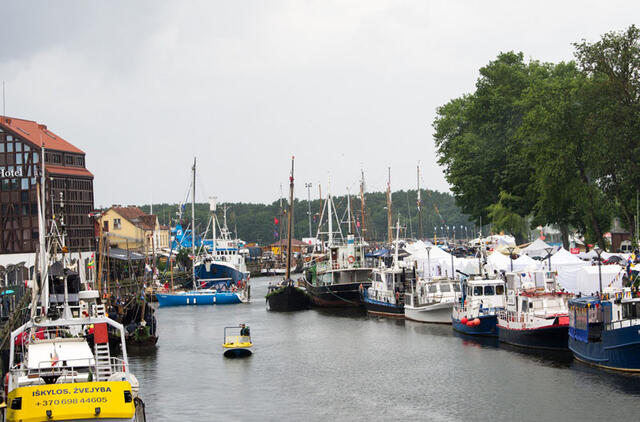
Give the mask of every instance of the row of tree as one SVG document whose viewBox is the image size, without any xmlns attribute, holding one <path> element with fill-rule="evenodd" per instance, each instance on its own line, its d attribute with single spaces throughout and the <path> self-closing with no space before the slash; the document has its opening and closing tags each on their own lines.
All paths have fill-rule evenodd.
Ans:
<svg viewBox="0 0 640 422">
<path fill-rule="evenodd" d="M 222 225 L 224 213 L 223 208 L 227 206 L 227 223 L 230 230 L 243 240 L 265 244 L 276 242 L 281 238 L 286 238 L 286 218 L 287 200 L 282 199 L 269 204 L 243 203 L 232 203 L 220 204 L 217 208 L 217 217 Z M 451 194 L 421 189 L 423 216 L 423 233 L 425 237 L 442 236 L 461 238 L 472 236 L 475 230 L 466 215 L 462 214 Z M 362 224 L 360 196 L 351 196 L 352 231 L 357 234 L 363 226 L 366 230 L 366 238 L 370 240 L 385 240 L 387 235 L 386 192 L 367 192 L 365 196 L 365 220 Z M 394 225 L 399 215 L 401 225 L 407 230 L 402 235 L 417 237 L 419 228 L 417 201 L 417 190 L 397 191 L 392 193 L 392 208 Z M 309 236 L 309 201 L 295 199 L 294 204 L 294 236 L 298 239 Z M 162 224 L 169 225 L 175 224 L 179 204 L 153 204 L 153 211 L 159 218 Z M 334 203 L 340 220 L 343 234 L 347 234 L 347 206 L 349 202 L 346 196 L 334 196 Z M 197 231 L 204 231 L 210 217 L 209 204 L 197 203 L 195 207 L 196 227 Z M 321 210 L 320 199 L 311 200 L 311 230 L 313 237 L 317 233 Z M 190 206 L 186 206 L 182 218 L 188 224 L 191 218 Z M 147 205 L 140 208 L 148 213 L 151 208 Z"/>
<path fill-rule="evenodd" d="M 603 234 L 610 229 L 614 216 L 635 236 L 636 228 L 637 191 L 640 186 L 640 31 L 632 25 L 624 31 L 607 33 L 596 42 L 581 41 L 573 44 L 575 61 L 548 63 L 532 60 L 525 62 L 522 53 L 509 52 L 499 54 L 496 59 L 480 69 L 475 92 L 452 100 L 439 108 L 433 125 L 438 156 L 457 203 L 475 221 L 491 221 L 494 228 L 509 231 L 522 241 L 530 227 L 556 223 L 561 229 L 566 247 L 571 227 L 583 234 L 588 242 L 604 245 Z"/>
</svg>

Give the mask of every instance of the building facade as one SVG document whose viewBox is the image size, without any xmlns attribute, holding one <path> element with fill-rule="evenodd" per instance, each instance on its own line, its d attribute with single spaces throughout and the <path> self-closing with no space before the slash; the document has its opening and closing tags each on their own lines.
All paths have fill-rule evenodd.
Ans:
<svg viewBox="0 0 640 422">
<path fill-rule="evenodd" d="M 169 228 L 159 224 L 158 216 L 151 214 L 147 214 L 135 206 L 120 207 L 122 206 L 113 206 L 101 214 L 98 220 L 102 234 L 108 239 L 110 247 L 145 253 L 152 253 L 153 250 L 157 251 L 170 248 L 170 239 Z"/>
<path fill-rule="evenodd" d="M 94 206 L 93 183 L 93 174 L 86 169 L 84 152 L 49 130 L 46 126 L 33 121 L 8 117 L 0 115 L 0 254 L 17 254 L 32 253 L 36 251 L 39 235 L 37 212 L 37 185 L 42 168 L 43 157 L 45 162 L 46 190 L 47 201 L 46 206 L 47 222 L 54 215 L 58 218 L 63 217 L 67 232 L 68 245 L 71 252 L 89 251 L 94 249 L 95 237 L 93 222 L 89 216 Z"/>
</svg>

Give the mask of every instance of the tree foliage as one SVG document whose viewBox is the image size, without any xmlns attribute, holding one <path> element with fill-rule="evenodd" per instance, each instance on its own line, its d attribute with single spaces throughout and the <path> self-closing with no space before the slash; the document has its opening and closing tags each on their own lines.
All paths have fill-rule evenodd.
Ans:
<svg viewBox="0 0 640 422">
<path fill-rule="evenodd" d="M 590 241 L 603 244 L 603 234 L 610 229 L 613 216 L 617 216 L 628 229 L 635 231 L 634 216 L 636 194 L 640 181 L 640 33 L 634 25 L 623 32 L 609 32 L 593 43 L 583 41 L 574 45 L 577 62 L 543 63 L 533 60 L 525 63 L 522 53 L 502 53 L 480 70 L 475 92 L 452 100 L 438 109 L 434 124 L 437 153 L 457 202 L 474 220 L 489 218 L 495 226 L 510 231 L 517 237 L 526 231 L 526 225 L 559 224 L 566 238 L 569 225 L 576 228 Z"/>
</svg>

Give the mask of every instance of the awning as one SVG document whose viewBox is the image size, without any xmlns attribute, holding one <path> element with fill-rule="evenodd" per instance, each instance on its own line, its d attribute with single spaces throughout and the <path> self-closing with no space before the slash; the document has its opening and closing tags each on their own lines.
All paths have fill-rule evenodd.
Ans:
<svg viewBox="0 0 640 422">
<path fill-rule="evenodd" d="M 130 260 L 133 261 L 140 261 L 145 259 L 145 256 L 139 253 L 128 251 L 124 249 L 116 248 L 110 248 L 108 254 L 109 258 L 114 259 L 126 261 Z"/>
</svg>

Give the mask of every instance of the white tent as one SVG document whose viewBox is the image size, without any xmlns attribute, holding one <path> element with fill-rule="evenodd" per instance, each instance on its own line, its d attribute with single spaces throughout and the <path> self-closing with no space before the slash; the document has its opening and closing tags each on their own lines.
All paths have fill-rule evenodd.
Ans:
<svg viewBox="0 0 640 422">
<path fill-rule="evenodd" d="M 576 256 L 572 254 L 564 248 L 560 248 L 556 253 L 551 256 L 551 270 L 559 270 L 563 268 L 578 266 L 578 267 L 583 266 L 590 265 L 583 261 Z M 548 259 L 542 261 L 544 266 L 548 266 Z"/>
<path fill-rule="evenodd" d="M 490 254 L 487 258 L 487 263 L 489 267 L 490 271 L 496 270 L 499 271 L 510 271 L 510 259 L 506 256 L 499 252 L 495 252 Z"/>
<path fill-rule="evenodd" d="M 545 249 L 552 247 L 542 240 L 543 239 L 538 238 L 533 242 L 529 245 L 523 249 L 523 253 L 530 257 L 535 257 L 533 256 L 541 257 L 545 257 L 549 254 Z"/>
<path fill-rule="evenodd" d="M 447 275 L 451 276 L 451 255 L 438 247 L 434 246 L 431 243 L 420 241 L 405 245 L 405 249 L 410 255 L 404 259 L 407 262 L 416 262 L 418 272 L 425 276 L 431 275 L 434 276 L 443 276 Z M 455 263 L 454 258 L 454 267 L 461 270 Z M 427 247 L 430 247 L 429 253 L 427 253 Z M 431 266 L 431 271 L 429 271 L 429 262 Z"/>
<path fill-rule="evenodd" d="M 514 271 L 519 272 L 527 272 L 534 271 L 540 268 L 542 264 L 540 262 L 533 259 L 528 256 L 523 254 L 518 258 L 513 261 Z"/>
<path fill-rule="evenodd" d="M 599 283 L 599 276 L 598 265 L 581 267 L 575 271 L 575 278 L 565 277 L 563 281 L 560 281 L 560 285 L 568 291 L 574 293 L 580 293 L 583 295 L 589 295 L 600 290 Z M 604 265 L 600 268 L 602 275 L 602 286 L 605 291 L 610 288 L 618 289 L 622 287 L 622 278 L 625 270 L 619 265 Z"/>
</svg>

